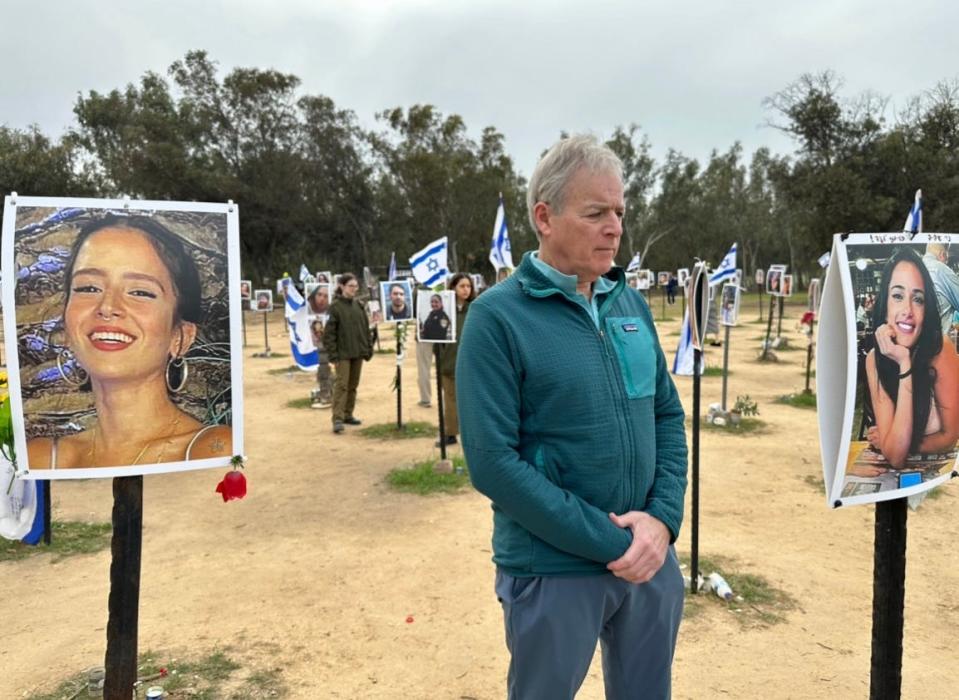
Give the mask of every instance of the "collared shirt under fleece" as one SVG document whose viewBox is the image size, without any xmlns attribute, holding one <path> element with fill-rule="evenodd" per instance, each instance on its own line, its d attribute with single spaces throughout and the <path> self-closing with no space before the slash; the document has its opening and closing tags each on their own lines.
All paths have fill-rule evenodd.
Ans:
<svg viewBox="0 0 959 700">
<path fill-rule="evenodd" d="M 595 283 L 592 301 L 575 292 L 575 278 L 563 275 L 527 253 L 515 273 L 483 294 L 470 307 L 470 322 L 465 325 L 456 370 L 463 447 L 474 486 L 491 499 L 494 513 L 493 560 L 504 572 L 516 576 L 606 573 L 606 564 L 620 557 L 631 543 L 631 532 L 614 525 L 607 514 L 641 510 L 664 522 L 674 542 L 682 523 L 687 457 L 683 409 L 669 373 L 646 302 L 640 293 L 626 286 L 624 272 L 616 267 Z"/>
</svg>

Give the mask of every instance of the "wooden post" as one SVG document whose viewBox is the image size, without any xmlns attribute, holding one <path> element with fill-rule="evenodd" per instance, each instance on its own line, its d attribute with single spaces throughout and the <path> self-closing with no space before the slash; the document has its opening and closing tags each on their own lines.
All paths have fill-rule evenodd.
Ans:
<svg viewBox="0 0 959 700">
<path fill-rule="evenodd" d="M 777 338 L 781 338 L 782 330 L 782 325 L 784 306 L 784 297 L 779 295 L 778 313 Z"/>
<path fill-rule="evenodd" d="M 264 350 L 263 357 L 269 357 L 271 353 L 271 350 L 269 346 L 268 335 L 268 322 L 267 318 L 270 312 L 263 311 L 264 325 Z"/>
<path fill-rule="evenodd" d="M 44 544 L 49 546 L 52 541 L 52 519 L 51 506 L 52 502 L 51 491 L 52 480 L 47 480 L 42 482 L 43 486 L 44 514 L 44 525 L 43 538 Z"/>
<path fill-rule="evenodd" d="M 873 606 L 872 648 L 870 682 L 870 700 L 888 700 L 897 699 L 901 696 L 903 636 L 903 622 L 907 528 L 907 499 L 901 498 L 877 503 L 875 517 Z"/>
<path fill-rule="evenodd" d="M 444 419 L 444 399 L 442 387 L 440 344 L 436 343 L 434 346 L 434 352 L 437 381 L 438 410 L 439 416 L 439 438 L 441 454 L 441 459 L 447 459 L 446 448 L 445 422 Z"/>
<path fill-rule="evenodd" d="M 815 317 L 812 318 L 810 325 L 810 332 L 807 350 L 807 358 L 806 377 L 804 393 L 808 394 L 812 393 L 810 386 L 811 374 L 811 365 L 813 357 L 813 343 L 815 324 Z"/>
<path fill-rule="evenodd" d="M 724 335 L 724 350 L 723 371 L 722 392 L 721 405 L 722 411 L 726 412 L 727 402 L 727 392 L 728 368 L 730 333 L 730 326 L 726 324 Z"/>
<path fill-rule="evenodd" d="M 403 350 L 400 339 L 399 324 L 395 324 L 394 329 L 396 344 L 396 354 L 397 358 L 396 377 L 397 405 L 397 430 L 401 431 L 403 427 L 402 420 L 402 373 L 399 358 Z"/>
<path fill-rule="evenodd" d="M 770 342 L 771 331 L 775 305 L 775 296 L 770 295 L 770 309 L 765 339 L 761 360 L 766 360 Z"/>
<path fill-rule="evenodd" d="M 241 314 L 243 337 L 243 348 L 247 347 L 247 331 L 245 317 L 246 319 L 246 310 L 241 308 Z"/>
<path fill-rule="evenodd" d="M 763 294 L 763 285 L 758 285 L 759 299 L 759 321 L 763 321 L 763 302 L 762 298 Z"/>
<path fill-rule="evenodd" d="M 137 677 L 138 614 L 142 541 L 142 510 L 143 476 L 115 477 L 113 483 L 114 504 L 112 514 L 113 531 L 111 548 L 112 558 L 110 572 L 109 615 L 107 629 L 107 646 L 105 659 L 104 700 L 130 700 Z"/>
</svg>

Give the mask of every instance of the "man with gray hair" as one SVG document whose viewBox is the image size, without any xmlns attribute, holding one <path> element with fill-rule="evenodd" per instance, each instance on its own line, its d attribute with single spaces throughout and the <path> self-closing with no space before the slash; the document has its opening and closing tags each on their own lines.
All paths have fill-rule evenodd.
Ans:
<svg viewBox="0 0 959 700">
<path fill-rule="evenodd" d="M 537 164 L 528 186 L 529 219 L 539 239 L 539 251 L 527 253 L 513 274 L 474 301 L 463 334 L 456 368 L 463 448 L 474 486 L 492 500 L 495 589 L 503 608 L 507 643 L 511 656 L 508 678 L 509 699 L 572 699 L 585 678 L 598 640 L 602 646 L 606 698 L 669 698 L 671 665 L 683 606 L 684 586 L 673 546 L 682 522 L 687 464 L 683 409 L 669 374 L 648 307 L 640 293 L 626 286 L 624 270 L 612 266 L 621 240 L 624 203 L 621 162 L 611 150 L 590 136 L 576 136 L 556 142 Z"/>
<path fill-rule="evenodd" d="M 948 265 L 949 255 L 949 245 L 945 243 L 932 242 L 927 244 L 922 260 L 929 272 L 934 284 L 940 313 L 940 320 L 943 334 L 948 340 L 950 331 L 953 325 L 954 314 L 959 308 L 959 275 Z"/>
</svg>

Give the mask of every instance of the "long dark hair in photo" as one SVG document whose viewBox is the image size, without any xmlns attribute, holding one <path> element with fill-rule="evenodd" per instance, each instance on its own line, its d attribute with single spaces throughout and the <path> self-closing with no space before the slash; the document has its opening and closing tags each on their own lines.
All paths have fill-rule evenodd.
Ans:
<svg viewBox="0 0 959 700">
<path fill-rule="evenodd" d="M 911 248 L 899 248 L 885 264 L 873 314 L 873 328 L 877 328 L 887 322 L 888 295 L 892 273 L 897 265 L 903 262 L 913 264 L 918 270 L 923 280 L 924 292 L 924 316 L 921 331 L 912 352 L 911 362 L 913 379 L 912 383 L 913 431 L 910 447 L 910 452 L 917 452 L 923 437 L 930 413 L 930 404 L 933 399 L 936 376 L 935 370 L 931 365 L 932 359 L 942 350 L 943 340 L 937 299 L 933 281 L 919 254 Z M 895 361 L 880 353 L 876 345 L 876 362 L 879 380 L 883 388 L 895 404 L 898 398 L 899 378 L 899 366 Z"/>
</svg>

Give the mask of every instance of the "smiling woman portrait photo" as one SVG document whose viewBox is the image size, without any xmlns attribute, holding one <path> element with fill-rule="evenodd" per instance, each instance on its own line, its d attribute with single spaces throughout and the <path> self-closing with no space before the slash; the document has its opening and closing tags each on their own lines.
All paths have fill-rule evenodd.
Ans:
<svg viewBox="0 0 959 700">
<path fill-rule="evenodd" d="M 945 452 L 954 448 L 959 437 L 959 358 L 953 345 L 944 338 L 941 330 L 936 292 L 932 279 L 918 252 L 905 247 L 896 251 L 885 264 L 873 311 L 874 347 L 867 355 L 865 365 L 868 391 L 875 422 L 868 430 L 867 437 L 873 448 L 880 452 L 894 469 L 904 468 L 909 455 Z"/>
<path fill-rule="evenodd" d="M 29 468 L 57 470 L 96 467 L 133 467 L 232 456 L 231 407 L 225 249 L 217 251 L 217 233 L 226 231 L 215 216 L 179 212 L 146 214 L 85 210 L 67 231 L 52 229 L 37 241 L 72 239 L 70 246 L 58 246 L 60 265 L 50 269 L 49 287 L 34 304 L 29 295 L 29 275 L 22 275 L 23 289 L 18 285 L 17 324 Z M 19 257 L 29 257 L 32 247 L 28 237 L 17 240 Z M 183 237 L 193 229 L 198 234 L 195 241 Z"/>
</svg>

